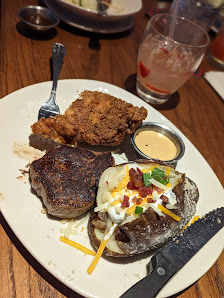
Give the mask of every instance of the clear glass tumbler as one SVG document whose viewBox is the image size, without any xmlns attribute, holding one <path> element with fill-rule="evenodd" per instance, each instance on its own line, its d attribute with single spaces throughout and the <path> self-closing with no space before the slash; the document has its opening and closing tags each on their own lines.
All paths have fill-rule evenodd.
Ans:
<svg viewBox="0 0 224 298">
<path fill-rule="evenodd" d="M 163 103 L 168 100 L 170 96 L 180 88 L 196 70 L 200 64 L 209 42 L 209 37 L 205 30 L 196 24 L 190 21 L 180 17 L 176 19 L 174 32 L 172 39 L 169 35 L 172 15 L 168 14 L 159 14 L 153 16 L 149 21 L 143 35 L 143 38 L 139 46 L 137 61 L 137 91 L 139 96 L 147 102 L 154 104 L 158 104 Z"/>
<path fill-rule="evenodd" d="M 211 28 L 219 14 L 223 6 L 224 2 L 224 0 L 181 0 L 179 1 L 178 12 L 178 16 L 183 17 L 196 23 L 208 32 Z M 174 7 L 174 2 L 173 4 L 170 12 L 171 14 Z"/>
</svg>

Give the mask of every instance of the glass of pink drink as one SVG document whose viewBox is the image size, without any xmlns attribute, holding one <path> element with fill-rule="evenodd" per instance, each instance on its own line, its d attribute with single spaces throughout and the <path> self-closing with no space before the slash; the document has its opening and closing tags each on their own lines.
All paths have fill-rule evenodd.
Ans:
<svg viewBox="0 0 224 298">
<path fill-rule="evenodd" d="M 137 62 L 137 91 L 139 96 L 147 102 L 154 104 L 158 104 L 166 102 L 172 94 L 178 90 L 189 78 L 194 72 L 200 64 L 209 42 L 208 34 L 200 27 L 196 24 L 186 19 L 177 16 L 173 37 L 169 37 L 169 33 L 172 15 L 166 14 L 158 14 L 151 18 L 144 32 L 142 41 L 139 46 Z"/>
</svg>

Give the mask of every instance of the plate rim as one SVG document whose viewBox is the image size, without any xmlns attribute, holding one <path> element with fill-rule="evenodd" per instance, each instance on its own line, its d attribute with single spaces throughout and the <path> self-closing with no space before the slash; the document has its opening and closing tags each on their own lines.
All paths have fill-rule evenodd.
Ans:
<svg viewBox="0 0 224 298">
<path fill-rule="evenodd" d="M 114 17 L 118 17 L 125 18 L 125 17 L 133 15 L 140 11 L 142 7 L 142 0 L 138 0 L 138 5 L 137 9 L 131 11 L 133 12 L 129 13 L 110 13 L 109 16 Z M 78 11 L 79 9 L 84 12 L 90 13 L 94 13 L 92 14 L 97 15 L 97 11 L 92 11 L 81 6 L 79 6 L 70 2 L 68 2 L 65 0 L 56 0 L 57 2 L 61 2 L 69 6 L 77 8 Z"/>
<path fill-rule="evenodd" d="M 101 24 L 108 27 L 106 28 L 101 28 L 98 26 L 101 22 L 93 20 L 90 20 L 93 23 L 90 25 L 87 23 L 83 25 L 83 22 L 88 22 L 87 18 L 83 16 L 81 16 L 81 22 L 76 21 L 72 20 L 67 17 L 63 16 L 57 8 L 55 8 L 55 5 L 61 5 L 56 3 L 52 0 L 44 0 L 45 5 L 57 15 L 62 21 L 71 26 L 88 32 L 93 32 L 103 34 L 114 34 L 119 33 L 130 30 L 134 25 L 134 20 L 133 16 L 128 16 L 120 20 L 112 20 Z M 113 28 L 109 28 L 111 24 L 115 25 Z M 80 16 L 74 13 L 74 16 L 80 17 Z M 65 8 L 64 7 L 65 13 L 67 13 L 67 9 Z"/>
</svg>

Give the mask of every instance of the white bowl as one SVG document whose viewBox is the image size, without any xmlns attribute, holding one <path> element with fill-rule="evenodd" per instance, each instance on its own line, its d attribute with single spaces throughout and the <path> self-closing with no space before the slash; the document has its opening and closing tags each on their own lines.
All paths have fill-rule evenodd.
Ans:
<svg viewBox="0 0 224 298">
<path fill-rule="evenodd" d="M 142 7 L 142 0 L 111 0 L 111 1 L 110 5 L 106 11 L 107 15 L 103 16 L 98 14 L 97 11 L 92 10 L 88 9 L 76 4 L 72 3 L 72 0 L 55 0 L 58 4 L 75 13 L 83 17 L 89 18 L 102 21 L 107 21 L 118 20 L 126 18 L 132 16 L 138 12 Z"/>
</svg>

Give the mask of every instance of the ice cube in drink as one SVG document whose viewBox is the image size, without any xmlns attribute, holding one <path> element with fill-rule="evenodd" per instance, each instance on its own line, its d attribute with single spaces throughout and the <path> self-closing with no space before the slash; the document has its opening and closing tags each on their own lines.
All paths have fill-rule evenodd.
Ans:
<svg viewBox="0 0 224 298">
<path fill-rule="evenodd" d="M 148 38 L 140 45 L 139 49 L 137 62 L 138 64 L 137 74 L 139 83 L 147 89 L 154 93 L 158 94 L 162 96 L 168 96 L 178 90 L 188 79 L 192 73 L 196 69 L 192 69 L 192 65 L 195 65 L 195 60 L 191 52 L 187 52 L 185 48 L 168 41 L 160 40 L 160 36 L 154 35 L 156 36 Z"/>
</svg>

